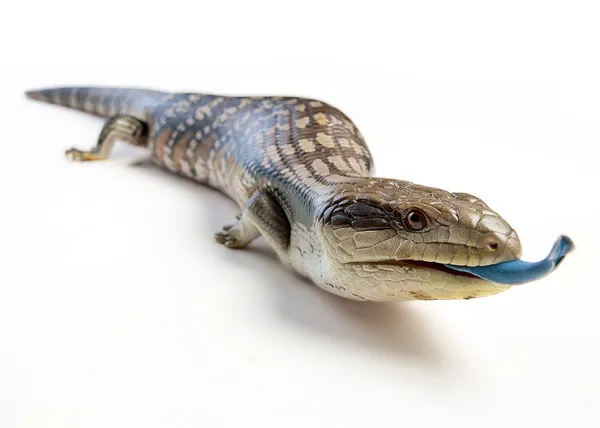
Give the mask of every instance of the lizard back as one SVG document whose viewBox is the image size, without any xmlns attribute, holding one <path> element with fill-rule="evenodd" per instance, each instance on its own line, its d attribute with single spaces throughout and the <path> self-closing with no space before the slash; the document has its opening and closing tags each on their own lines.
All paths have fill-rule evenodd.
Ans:
<svg viewBox="0 0 600 428">
<path fill-rule="evenodd" d="M 371 155 L 357 127 L 340 111 L 320 101 L 287 97 L 227 97 L 212 95 L 176 94 L 155 108 L 150 143 L 150 147 L 156 162 L 175 172 L 219 189 L 240 203 L 250 197 L 254 188 L 269 185 L 283 195 L 301 195 L 307 200 L 321 188 L 328 187 L 351 177 L 368 176 L 372 168 Z"/>
<path fill-rule="evenodd" d="M 55 88 L 28 92 L 28 97 L 105 117 L 120 114 L 129 114 L 146 122 L 149 133 L 148 146 L 156 163 L 176 173 L 219 189 L 242 206 L 256 189 L 267 186 L 277 195 L 286 211 L 294 211 L 293 216 L 308 225 L 314 214 L 313 198 L 337 184 L 353 178 L 369 176 L 372 170 L 372 157 L 359 130 L 346 114 L 322 101 L 297 97 L 235 97 L 190 93 L 170 93 L 137 89 L 105 88 Z"/>
</svg>

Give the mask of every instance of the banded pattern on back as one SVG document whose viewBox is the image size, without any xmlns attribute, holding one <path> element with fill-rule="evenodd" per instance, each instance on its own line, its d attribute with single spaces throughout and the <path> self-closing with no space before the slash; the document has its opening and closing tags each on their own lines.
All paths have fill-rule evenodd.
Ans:
<svg viewBox="0 0 600 428">
<path fill-rule="evenodd" d="M 220 189 L 242 205 L 256 188 L 267 185 L 282 195 L 284 205 L 310 202 L 311 196 L 332 185 L 352 178 L 368 176 L 372 168 L 371 156 L 360 132 L 347 116 L 328 104 L 315 100 L 287 97 L 225 97 L 213 95 L 175 94 L 168 97 L 153 110 L 154 123 L 150 145 L 155 161 L 175 172 Z"/>
<path fill-rule="evenodd" d="M 231 97 L 208 94 L 184 93 L 171 93 L 141 89 L 94 87 L 36 89 L 26 93 L 29 98 L 74 109 L 98 116 L 131 115 L 147 123 L 150 136 L 148 143 L 155 162 L 174 172 L 219 189 L 242 206 L 256 188 L 268 186 L 277 195 L 285 209 L 304 224 L 314 217 L 313 197 L 331 189 L 332 185 L 358 177 L 370 176 L 372 168 L 371 155 L 359 130 L 345 114 L 328 104 L 318 100 L 295 97 Z"/>
</svg>

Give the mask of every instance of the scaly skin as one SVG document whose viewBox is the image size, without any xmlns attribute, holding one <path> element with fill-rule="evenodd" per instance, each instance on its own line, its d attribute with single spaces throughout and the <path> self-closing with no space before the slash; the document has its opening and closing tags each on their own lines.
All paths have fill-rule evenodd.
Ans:
<svg viewBox="0 0 600 428">
<path fill-rule="evenodd" d="M 509 287 L 443 268 L 442 264 L 477 266 L 518 259 L 522 252 L 516 232 L 481 200 L 469 194 L 449 192 L 397 180 L 371 177 L 372 158 L 360 131 L 344 113 L 322 101 L 289 97 L 231 97 L 196 94 L 174 94 L 136 89 L 102 88 L 56 88 L 27 92 L 28 97 L 110 118 L 96 149 L 92 151 L 70 150 L 69 154 L 76 160 L 106 159 L 116 138 L 148 147 L 156 163 L 176 173 L 218 189 L 235 201 L 242 211 L 236 222 L 216 234 L 217 241 L 231 248 L 242 248 L 262 234 L 272 246 L 282 262 L 329 292 L 351 299 L 375 301 L 465 299 L 495 294 Z"/>
</svg>

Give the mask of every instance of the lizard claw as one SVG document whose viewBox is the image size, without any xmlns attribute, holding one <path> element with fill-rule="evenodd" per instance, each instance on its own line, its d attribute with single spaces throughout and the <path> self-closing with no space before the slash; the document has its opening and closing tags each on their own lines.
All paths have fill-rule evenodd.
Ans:
<svg viewBox="0 0 600 428">
<path fill-rule="evenodd" d="M 240 212 L 236 217 L 237 222 L 224 225 L 220 231 L 215 234 L 215 238 L 217 242 L 229 248 L 244 248 L 250 243 L 253 237 L 246 237 L 247 231 L 242 222 L 242 215 Z"/>
<path fill-rule="evenodd" d="M 215 234 L 215 238 L 217 242 L 229 248 L 239 248 L 240 246 L 238 241 L 235 237 L 231 232 L 235 230 L 232 225 L 230 226 L 226 226 L 220 231 Z"/>
<path fill-rule="evenodd" d="M 71 148 L 65 151 L 65 156 L 72 161 L 77 161 L 79 162 L 90 161 L 106 159 L 102 155 L 94 151 L 85 151 L 75 148 Z"/>
<path fill-rule="evenodd" d="M 84 153 L 80 150 L 75 148 L 71 148 L 65 151 L 65 155 L 69 160 L 74 161 L 82 161 L 84 156 L 83 157 Z"/>
</svg>

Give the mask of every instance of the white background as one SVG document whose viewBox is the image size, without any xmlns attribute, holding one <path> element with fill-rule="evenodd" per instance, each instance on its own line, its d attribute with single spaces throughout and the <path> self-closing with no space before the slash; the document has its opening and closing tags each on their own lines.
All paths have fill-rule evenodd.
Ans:
<svg viewBox="0 0 600 428">
<path fill-rule="evenodd" d="M 599 12 L 594 1 L 417 2 L 211 1 L 124 2 L 108 0 L 92 4 L 54 0 L 50 2 L 21 1 L 2 11 L 0 98 L 0 428 L 49 427 L 335 427 L 434 426 L 439 427 L 600 426 L 600 309 L 598 208 L 600 120 Z M 519 231 L 526 261 L 544 257 L 559 234 L 571 235 L 578 248 L 551 277 L 496 296 L 462 302 L 417 302 L 394 304 L 359 304 L 328 295 L 281 267 L 261 239 L 244 252 L 218 246 L 211 235 L 236 214 L 234 204 L 218 193 L 143 163 L 145 152 L 119 146 L 110 162 L 71 165 L 63 156 L 64 148 L 93 146 L 103 122 L 78 113 L 24 100 L 23 90 L 47 86 L 96 84 L 231 94 L 302 95 L 326 100 L 348 113 L 365 134 L 375 158 L 377 174 L 479 195 Z"/>
</svg>

